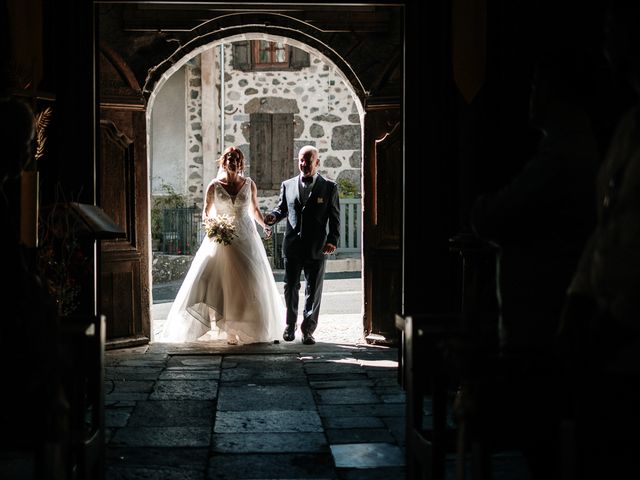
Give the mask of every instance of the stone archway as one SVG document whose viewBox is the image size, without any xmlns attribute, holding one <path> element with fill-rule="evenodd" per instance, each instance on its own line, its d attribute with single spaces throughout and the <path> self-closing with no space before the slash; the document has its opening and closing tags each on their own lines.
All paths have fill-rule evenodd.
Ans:
<svg viewBox="0 0 640 480">
<path fill-rule="evenodd" d="M 295 158 L 298 148 L 305 144 L 314 144 L 322 151 L 320 173 L 334 180 L 350 179 L 358 193 L 357 198 L 344 200 L 345 248 L 327 264 L 329 278 L 338 277 L 338 269 L 361 267 L 361 247 L 362 231 L 359 211 L 361 184 L 361 143 L 363 119 L 363 106 L 344 77 L 321 53 L 290 39 L 262 33 L 247 32 L 199 46 L 174 63 L 162 76 L 150 94 L 147 108 L 149 147 L 149 171 L 153 173 L 150 192 L 152 196 L 160 192 L 160 183 L 185 196 L 187 205 L 202 207 L 203 191 L 210 179 L 216 175 L 215 160 L 225 147 L 232 143 L 244 151 L 248 174 L 258 185 L 258 200 L 263 211 L 273 208 L 277 202 L 280 182 L 297 172 Z M 271 117 L 287 119 L 291 122 L 288 158 L 289 174 L 275 176 L 269 184 L 260 179 L 258 159 L 262 158 L 272 162 L 270 169 L 276 170 L 277 154 L 254 157 L 253 133 L 259 120 Z M 255 39 L 285 42 L 296 56 L 304 54 L 309 57 L 302 67 L 279 71 L 253 71 L 249 68 L 237 69 L 236 51 L 245 52 L 247 43 Z M 152 264 L 153 290 L 157 295 L 152 306 L 152 319 L 162 322 L 169 306 L 159 302 L 168 302 L 186 274 L 190 262 L 174 256 L 154 251 Z M 172 129 L 163 124 L 176 123 L 175 97 L 184 98 L 187 105 L 183 109 L 189 119 L 177 128 L 187 130 L 184 139 L 180 134 L 175 141 L 168 136 Z M 184 165 L 177 161 L 172 146 L 180 142 L 185 143 Z M 273 250 L 274 268 L 281 269 L 279 247 L 268 242 L 267 248 Z M 362 296 L 360 292 L 360 307 L 348 317 L 361 324 Z M 275 131 L 282 144 L 287 125 L 280 123 Z M 264 139 L 257 146 L 258 153 L 263 153 Z M 331 309 L 330 299 L 325 299 L 324 310 Z M 161 178 L 158 172 L 163 172 L 169 177 Z M 354 320 L 354 314 L 360 314 L 360 320 Z M 156 136 L 155 128 L 162 133 Z"/>
<path fill-rule="evenodd" d="M 130 53 L 126 56 L 142 86 L 142 95 L 148 107 L 159 81 L 185 57 L 213 43 L 250 33 L 277 38 L 285 38 L 293 44 L 319 52 L 336 66 L 351 86 L 363 109 L 359 114 L 363 124 L 360 161 L 363 168 L 364 214 L 363 233 L 365 280 L 365 311 L 363 321 L 364 330 L 368 333 L 384 332 L 385 336 L 393 329 L 393 316 L 400 302 L 399 293 L 392 293 L 399 298 L 385 302 L 385 312 L 375 311 L 372 299 L 377 294 L 366 264 L 371 251 L 395 252 L 393 258 L 399 259 L 400 243 L 400 232 L 386 232 L 376 219 L 382 205 L 386 205 L 386 195 L 378 192 L 385 189 L 387 178 L 376 173 L 381 159 L 386 171 L 402 176 L 403 148 L 384 149 L 384 157 L 378 158 L 377 141 L 398 127 L 398 122 L 391 124 L 386 121 L 389 112 L 402 112 L 403 61 L 403 7 L 391 5 L 382 7 L 336 5 L 308 6 L 288 10 L 286 14 L 269 11 L 270 6 L 254 7 L 242 6 L 242 12 L 206 10 L 189 17 L 192 7 L 175 22 L 162 20 L 167 9 L 181 9 L 179 5 L 156 8 L 155 4 L 147 5 L 141 10 L 136 10 L 136 3 L 116 7 L 120 10 L 130 9 L 127 18 L 134 18 L 127 27 L 140 33 L 131 34 L 116 30 L 114 40 Z M 399 277 L 400 261 L 392 260 L 372 275 L 387 279 L 391 269 L 393 278 Z M 170 30 L 182 21 L 197 26 L 180 30 L 179 34 L 172 35 Z M 396 217 L 402 217 L 402 212 L 392 211 Z M 201 22 L 205 15 L 211 16 L 209 21 Z M 403 140 L 403 135 L 396 134 L 393 138 Z M 149 48 L 137 48 L 138 42 Z M 289 8 L 276 6 L 275 11 Z M 167 30 L 162 28 L 163 23 L 167 24 Z M 101 33 L 110 28 L 100 28 Z M 337 10 L 344 10 L 344 16 Z M 393 205 L 403 204 L 397 201 Z"/>
</svg>

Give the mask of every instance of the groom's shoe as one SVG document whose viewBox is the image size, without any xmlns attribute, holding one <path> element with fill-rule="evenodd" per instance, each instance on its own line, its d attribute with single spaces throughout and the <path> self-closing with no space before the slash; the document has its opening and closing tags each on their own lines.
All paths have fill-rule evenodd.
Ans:
<svg viewBox="0 0 640 480">
<path fill-rule="evenodd" d="M 303 338 L 302 343 L 306 345 L 312 345 L 316 343 L 316 342 L 312 334 L 310 333 L 303 333 Z"/>
<path fill-rule="evenodd" d="M 295 329 L 296 329 L 295 325 L 287 325 L 284 331 L 283 335 L 283 339 L 288 342 L 294 341 L 295 337 Z"/>
</svg>

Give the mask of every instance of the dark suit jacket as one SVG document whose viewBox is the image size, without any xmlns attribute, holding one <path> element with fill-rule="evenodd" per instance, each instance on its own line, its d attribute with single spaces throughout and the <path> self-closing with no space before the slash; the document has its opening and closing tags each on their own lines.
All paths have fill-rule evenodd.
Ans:
<svg viewBox="0 0 640 480">
<path fill-rule="evenodd" d="M 280 195 L 277 207 L 272 212 L 275 216 L 277 222 L 287 217 L 287 225 L 282 250 L 285 258 L 311 259 L 321 259 L 324 255 L 321 250 L 326 242 L 338 245 L 340 224 L 340 210 L 337 183 L 326 179 L 318 174 L 313 188 L 304 207 L 300 201 L 299 188 L 299 175 L 281 183 Z"/>
</svg>

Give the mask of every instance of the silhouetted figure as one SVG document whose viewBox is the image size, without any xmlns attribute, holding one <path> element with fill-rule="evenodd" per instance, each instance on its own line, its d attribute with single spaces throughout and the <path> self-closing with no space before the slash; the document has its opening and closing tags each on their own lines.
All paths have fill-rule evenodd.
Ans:
<svg viewBox="0 0 640 480">
<path fill-rule="evenodd" d="M 598 146 L 590 118 L 583 76 L 588 65 L 572 57 L 570 52 L 554 52 L 540 57 L 535 66 L 530 99 L 530 123 L 541 132 L 536 152 L 520 172 L 506 185 L 498 191 L 481 195 L 474 204 L 470 218 L 473 230 L 479 236 L 497 243 L 501 250 L 498 273 L 505 338 L 504 351 L 519 357 L 523 369 L 518 377 L 510 380 L 503 394 L 495 395 L 505 403 L 494 406 L 503 419 L 510 436 L 518 441 L 529 462 L 533 477 L 548 480 L 557 477 L 559 417 L 557 406 L 556 362 L 553 346 L 566 291 L 587 238 L 595 223 L 595 209 L 593 203 L 595 173 L 599 162 Z"/>
<path fill-rule="evenodd" d="M 569 407 L 576 424 L 574 436 L 577 442 L 579 467 L 577 478 L 630 478 L 638 473 L 640 466 L 639 448 L 640 420 L 640 261 L 640 105 L 635 105 L 621 119 L 597 178 L 597 224 L 586 246 L 568 293 L 560 333 L 560 349 L 567 363 L 566 384 L 572 388 Z M 616 78 L 624 78 L 640 96 L 640 6 L 635 2 L 610 2 L 605 29 L 605 52 Z"/>
<path fill-rule="evenodd" d="M 543 57 L 535 67 L 530 102 L 530 121 L 532 126 L 540 131 L 541 137 L 535 154 L 511 182 L 498 191 L 481 195 L 472 208 L 470 220 L 475 233 L 500 245 L 502 252 L 500 275 L 500 288 L 502 299 L 502 311 L 506 329 L 508 349 L 547 349 L 551 346 L 566 292 L 584 244 L 595 223 L 595 210 L 593 206 L 594 180 L 599 160 L 597 144 L 585 103 L 587 97 L 577 84 L 582 72 L 568 57 Z"/>
</svg>

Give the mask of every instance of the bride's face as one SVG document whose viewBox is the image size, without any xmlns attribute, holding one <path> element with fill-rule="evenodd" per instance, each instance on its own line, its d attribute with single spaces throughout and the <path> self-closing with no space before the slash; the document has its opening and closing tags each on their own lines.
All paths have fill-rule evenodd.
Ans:
<svg viewBox="0 0 640 480">
<path fill-rule="evenodd" d="M 236 154 L 231 153 L 226 155 L 224 163 L 224 167 L 226 171 L 237 173 L 241 168 L 241 162 L 239 158 Z"/>
</svg>

